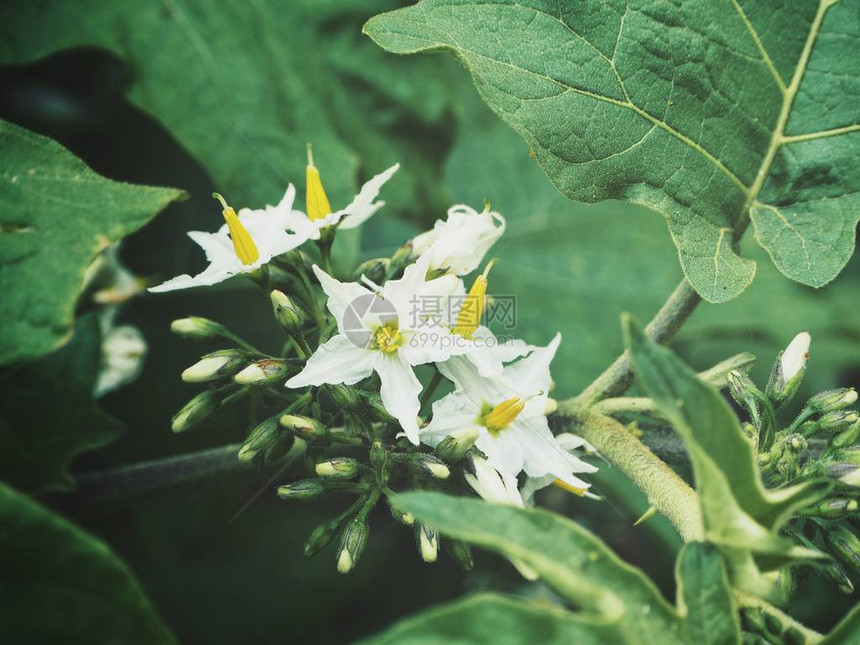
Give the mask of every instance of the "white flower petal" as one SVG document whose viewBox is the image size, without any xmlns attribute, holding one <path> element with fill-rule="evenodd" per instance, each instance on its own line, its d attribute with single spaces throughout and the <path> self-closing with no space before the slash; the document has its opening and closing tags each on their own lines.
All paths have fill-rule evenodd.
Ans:
<svg viewBox="0 0 860 645">
<path fill-rule="evenodd" d="M 383 404 L 386 410 L 399 421 L 402 428 L 411 442 L 417 446 L 419 442 L 419 430 L 417 420 L 420 409 L 419 396 L 421 392 L 421 384 L 411 367 L 399 351 L 391 354 L 379 354 L 381 358 L 376 367 L 381 381 L 381 388 L 380 392 Z"/>
<path fill-rule="evenodd" d="M 235 252 L 232 242 L 227 234 L 214 233 L 209 233 L 201 231 L 190 231 L 186 234 L 204 250 L 206 260 L 211 263 L 232 263 L 241 264 Z"/>
<path fill-rule="evenodd" d="M 520 442 L 508 432 L 507 428 L 494 436 L 487 431 L 478 438 L 476 445 L 486 456 L 492 466 L 501 473 L 510 477 L 516 477 L 518 473 L 524 469 L 524 452 Z"/>
<path fill-rule="evenodd" d="M 455 356 L 444 362 L 436 365 L 443 375 L 454 383 L 457 391 L 463 393 L 471 399 L 479 408 L 486 404 L 495 405 L 517 394 L 508 383 L 499 379 L 487 378 L 481 376 L 473 364 L 465 357 L 459 357 Z"/>
<path fill-rule="evenodd" d="M 230 270 L 212 263 L 207 269 L 193 277 L 187 274 L 180 275 L 156 286 L 150 287 L 148 291 L 154 293 L 158 293 L 202 286 L 209 286 L 223 281 L 242 272 L 241 270 Z M 241 268 L 241 263 L 237 261 L 237 269 Z"/>
<path fill-rule="evenodd" d="M 521 393 L 527 396 L 539 392 L 548 393 L 551 385 L 550 364 L 554 357 L 561 341 L 561 334 L 557 334 L 547 347 L 535 349 L 530 355 L 506 367 L 502 377 L 519 388 L 523 386 L 527 390 Z"/>
<path fill-rule="evenodd" d="M 451 393 L 434 403 L 432 408 L 433 414 L 431 422 L 419 430 L 421 442 L 433 447 L 452 433 L 474 427 L 479 427 L 477 421 L 480 411 L 470 399 L 463 394 Z"/>
<path fill-rule="evenodd" d="M 459 275 L 464 275 L 474 270 L 479 266 L 490 247 L 501 237 L 505 230 L 505 219 L 498 213 L 485 211 L 480 213 L 465 205 L 456 205 L 449 209 L 447 221 L 437 221 L 433 229 L 414 238 L 412 242 L 414 255 L 429 257 L 431 270 L 448 269 Z"/>
<path fill-rule="evenodd" d="M 490 502 L 523 507 L 523 500 L 517 488 L 517 481 L 515 477 L 507 476 L 493 468 L 487 460 L 479 456 L 471 456 L 471 461 L 475 474 L 466 472 L 464 476 L 468 484 L 486 501 Z"/>
<path fill-rule="evenodd" d="M 374 300 L 374 296 L 366 287 L 354 282 L 342 282 L 332 277 L 315 264 L 313 270 L 328 298 L 327 307 L 335 319 L 341 334 L 345 332 L 344 326 L 346 310 L 352 305 L 359 320 L 363 319 L 366 312 Z M 356 316 L 350 316 L 351 321 Z M 351 328 L 349 331 L 358 331 Z M 366 297 L 357 302 L 361 297 Z"/>
<path fill-rule="evenodd" d="M 387 182 L 400 167 L 399 163 L 376 175 L 363 185 L 353 202 L 336 214 L 340 220 L 340 226 L 345 229 L 355 228 L 371 217 L 377 210 L 383 206 L 384 202 L 373 203 L 383 184 Z"/>
<path fill-rule="evenodd" d="M 379 359 L 379 352 L 370 351 L 355 346 L 346 336 L 336 335 L 320 346 L 308 360 L 303 370 L 298 374 L 287 381 L 286 386 L 290 388 L 299 388 L 309 386 L 318 386 L 324 384 L 354 384 L 371 375 Z"/>
<path fill-rule="evenodd" d="M 784 380 L 789 381 L 801 371 L 805 365 L 809 357 L 809 352 L 811 341 L 811 335 L 807 332 L 798 333 L 784 351 L 780 360 L 780 368 Z"/>
</svg>

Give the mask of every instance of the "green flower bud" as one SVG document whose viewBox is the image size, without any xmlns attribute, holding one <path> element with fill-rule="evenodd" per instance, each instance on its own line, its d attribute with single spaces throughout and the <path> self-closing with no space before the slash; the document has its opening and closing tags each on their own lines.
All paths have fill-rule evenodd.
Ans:
<svg viewBox="0 0 860 645">
<path fill-rule="evenodd" d="M 302 311 L 297 306 L 288 296 L 281 291 L 277 290 L 273 290 L 270 295 L 271 300 L 275 317 L 278 322 L 288 333 L 292 334 L 301 330 L 304 318 Z"/>
<path fill-rule="evenodd" d="M 377 284 L 382 284 L 385 280 L 391 261 L 387 258 L 375 258 L 364 262 L 357 267 L 353 275 L 353 280 L 360 282 L 362 276 Z"/>
<path fill-rule="evenodd" d="M 409 261 L 411 259 L 413 248 L 411 241 L 398 248 L 393 255 L 390 261 L 388 272 L 389 277 L 396 275 Z"/>
<path fill-rule="evenodd" d="M 458 540 L 446 540 L 447 551 L 455 562 L 457 564 L 466 571 L 470 571 L 474 566 L 474 560 L 470 546 L 465 542 Z"/>
<path fill-rule="evenodd" d="M 360 409 L 362 405 L 362 398 L 358 391 L 353 387 L 340 384 L 335 385 L 327 385 L 326 389 L 333 403 L 338 407 L 347 411 L 354 411 Z"/>
<path fill-rule="evenodd" d="M 435 448 L 435 453 L 443 460 L 449 463 L 455 463 L 463 458 L 476 442 L 479 437 L 479 430 L 475 427 L 471 427 L 453 432 L 442 440 Z"/>
<path fill-rule="evenodd" d="M 811 341 L 810 335 L 806 332 L 802 332 L 795 337 L 783 352 L 781 352 L 774 366 L 766 391 L 767 396 L 771 400 L 775 407 L 779 407 L 793 397 L 799 386 L 805 373 Z"/>
<path fill-rule="evenodd" d="M 199 394 L 190 400 L 172 419 L 172 428 L 173 432 L 178 433 L 185 431 L 212 417 L 220 407 L 221 403 L 221 398 L 214 390 L 208 390 Z"/>
<path fill-rule="evenodd" d="M 357 476 L 361 469 L 361 463 L 356 459 L 344 457 L 339 457 L 315 464 L 315 471 L 318 476 L 340 479 L 348 479 Z"/>
<path fill-rule="evenodd" d="M 435 456 L 423 453 L 415 453 L 401 457 L 401 459 L 409 468 L 418 473 L 431 476 L 437 479 L 447 479 L 450 474 L 450 470 L 445 463 Z"/>
<path fill-rule="evenodd" d="M 844 565 L 854 569 L 856 571 L 860 571 L 860 540 L 854 532 L 847 528 L 842 526 L 837 526 L 823 532 L 823 539 L 829 550 Z"/>
<path fill-rule="evenodd" d="M 823 415 L 818 421 L 819 427 L 819 431 L 829 435 L 833 435 L 841 432 L 860 421 L 860 417 L 854 410 L 836 410 Z"/>
<path fill-rule="evenodd" d="M 857 400 L 858 396 L 856 391 L 852 388 L 840 388 L 821 392 L 808 400 L 807 407 L 812 410 L 819 413 L 825 413 L 844 408 L 854 404 Z"/>
<path fill-rule="evenodd" d="M 342 534 L 340 547 L 337 559 L 337 570 L 341 573 L 345 574 L 353 569 L 366 546 L 369 533 L 369 526 L 366 520 L 361 517 L 356 517 L 347 524 Z"/>
<path fill-rule="evenodd" d="M 839 589 L 842 593 L 849 594 L 853 593 L 854 589 L 853 583 L 847 575 L 842 566 L 837 563 L 832 561 L 828 561 L 818 566 L 817 571 L 822 577 Z"/>
<path fill-rule="evenodd" d="M 185 338 L 199 340 L 212 340 L 218 338 L 224 330 L 222 325 L 214 321 L 202 317 L 190 316 L 185 318 L 174 320 L 171 324 L 171 330 L 178 335 Z"/>
<path fill-rule="evenodd" d="M 274 416 L 264 421 L 252 430 L 239 452 L 238 456 L 241 461 L 248 462 L 257 461 L 263 463 L 273 461 L 282 457 L 289 451 L 294 441 L 293 436 L 283 430 L 278 423 L 278 417 Z"/>
<path fill-rule="evenodd" d="M 337 520 L 333 520 L 316 528 L 310 536 L 304 547 L 304 555 L 310 557 L 321 551 L 333 541 L 337 535 L 340 524 Z"/>
<path fill-rule="evenodd" d="M 321 480 L 317 479 L 306 479 L 280 486 L 277 490 L 277 494 L 280 499 L 302 501 L 315 500 L 325 494 L 326 490 Z"/>
<path fill-rule="evenodd" d="M 738 405 L 747 408 L 751 405 L 758 407 L 757 401 L 760 397 L 761 393 L 749 377 L 744 373 L 736 370 L 732 370 L 727 375 L 727 379 L 729 387 L 729 392 Z"/>
<path fill-rule="evenodd" d="M 280 417 L 279 421 L 280 425 L 299 437 L 307 441 L 311 441 L 326 436 L 327 432 L 327 428 L 314 419 L 301 415 L 285 414 Z"/>
<path fill-rule="evenodd" d="M 295 367 L 286 361 L 281 359 L 262 359 L 247 366 L 234 376 L 235 382 L 242 385 L 260 385 L 285 380 L 298 372 Z"/>
<path fill-rule="evenodd" d="M 848 498 L 832 498 L 823 501 L 816 505 L 803 509 L 802 514 L 807 516 L 811 516 L 829 519 L 839 519 L 855 513 L 860 507 L 857 500 Z"/>
<path fill-rule="evenodd" d="M 859 435 L 860 437 L 860 420 L 848 428 L 840 433 L 831 441 L 831 445 L 837 448 L 845 448 L 854 445 L 857 441 Z"/>
<path fill-rule="evenodd" d="M 436 561 L 438 557 L 439 541 L 437 532 L 430 527 L 424 524 L 416 524 L 416 534 L 419 552 L 424 562 L 431 563 Z"/>
<path fill-rule="evenodd" d="M 415 522 L 415 518 L 411 513 L 407 513 L 402 511 L 396 507 L 390 504 L 390 509 L 393 517 L 399 522 L 407 526 L 413 526 Z"/>
<path fill-rule="evenodd" d="M 242 352 L 235 349 L 227 349 L 204 355 L 199 361 L 182 372 L 181 379 L 186 382 L 193 383 L 207 382 L 230 376 L 247 362 L 247 356 Z"/>
<path fill-rule="evenodd" d="M 389 414 L 382 403 L 381 398 L 377 395 L 370 395 L 365 400 L 365 408 L 370 416 L 375 420 L 385 423 L 397 423 L 396 419 Z"/>
</svg>

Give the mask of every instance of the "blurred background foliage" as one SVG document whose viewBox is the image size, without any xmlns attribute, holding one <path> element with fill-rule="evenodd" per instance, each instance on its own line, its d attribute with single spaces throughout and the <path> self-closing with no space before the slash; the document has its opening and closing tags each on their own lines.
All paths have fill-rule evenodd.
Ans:
<svg viewBox="0 0 860 645">
<path fill-rule="evenodd" d="M 133 272 L 154 281 L 203 268 L 203 257 L 184 232 L 217 229 L 221 215 L 209 196 L 217 188 L 239 207 L 276 203 L 289 180 L 303 186 L 305 142 L 311 141 L 333 204 L 345 204 L 362 181 L 398 160 L 403 168 L 383 191 L 388 206 L 358 233 L 338 239 L 339 267 L 393 252 L 405 239 L 429 227 L 456 201 L 479 207 L 485 197 L 509 220 L 490 291 L 517 295 L 517 336 L 544 344 L 558 328 L 565 338 L 553 368 L 558 399 L 582 389 L 621 350 L 619 315 L 623 310 L 647 320 L 681 278 L 677 256 L 659 215 L 619 203 L 584 206 L 569 202 L 549 184 L 522 141 L 482 105 L 466 73 L 448 56 L 399 57 L 384 53 L 360 33 L 365 19 L 401 4 L 384 0 L 357 3 L 346 0 L 112 2 L 105 0 L 59 3 L 12 1 L 0 7 L 0 118 L 49 136 L 108 179 L 183 189 L 191 198 L 171 205 L 122 244 L 121 258 Z M 68 345 L 37 361 L 4 367 L 0 437 L 28 437 L 20 451 L 0 457 L 0 476 L 99 537 L 126 561 L 163 620 L 183 643 L 343 642 L 367 635 L 420 608 L 487 586 L 553 601 L 547 588 L 525 585 L 505 560 L 480 552 L 474 571 L 464 574 L 448 558 L 433 566 L 421 563 L 410 532 L 377 512 L 368 549 L 355 573 L 345 577 L 335 572 L 333 552 L 303 559 L 301 548 L 312 529 L 341 510 L 337 500 L 306 506 L 286 505 L 274 496 L 270 472 L 238 472 L 135 498 L 107 500 L 85 495 L 39 492 L 62 475 L 64 463 L 43 446 L 66 441 L 65 456 L 103 445 L 74 459 L 72 476 L 232 443 L 244 437 L 249 421 L 246 404 L 235 405 L 206 427 L 176 437 L 170 430 L 170 418 L 197 390 L 180 382 L 179 373 L 199 357 L 200 348 L 169 333 L 169 321 L 193 313 L 218 320 L 261 347 L 275 349 L 279 340 L 265 295 L 241 278 L 214 288 L 135 298 L 124 306 L 117 321 L 140 327 L 150 348 L 138 380 L 99 400 L 104 414 L 92 410 L 90 394 L 96 375 L 91 304 L 81 298 L 76 333 Z M 698 370 L 743 350 L 761 358 L 752 376 L 763 384 L 777 351 L 798 331 L 809 330 L 813 339 L 806 394 L 837 385 L 860 385 L 860 262 L 855 258 L 835 283 L 818 291 L 789 282 L 764 261 L 750 290 L 725 305 L 702 304 L 673 345 Z M 681 542 L 661 517 L 634 529 L 631 523 L 647 506 L 639 492 L 606 466 L 596 478 L 608 501 L 601 504 L 549 489 L 538 500 L 600 534 L 619 555 L 648 571 L 666 594 L 673 594 L 672 561 Z M 795 613 L 812 627 L 827 630 L 853 602 L 813 580 L 802 586 Z M 52 560 L 8 530 L 2 537 L 4 558 L 26 562 L 27 575 L 49 574 Z M 7 617 L 33 609 L 14 576 L 4 576 L 2 598 Z M 6 496 L 0 516 L 22 501 Z M 52 298 L 49 286 L 31 298 Z M 49 612 L 47 621 L 69 617 Z"/>
</svg>

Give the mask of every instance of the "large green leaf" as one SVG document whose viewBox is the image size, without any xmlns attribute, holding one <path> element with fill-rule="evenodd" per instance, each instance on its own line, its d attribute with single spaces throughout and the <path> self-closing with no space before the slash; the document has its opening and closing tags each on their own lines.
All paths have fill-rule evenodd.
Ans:
<svg viewBox="0 0 860 645">
<path fill-rule="evenodd" d="M 4 152 L 0 165 L 4 182 L 0 206 L 0 305 L 0 315 L 4 321 L 0 335 L 0 364 L 35 358 L 52 350 L 70 337 L 77 298 L 83 286 L 84 273 L 104 244 L 116 241 L 140 227 L 172 201 L 183 196 L 179 190 L 125 184 L 111 181 L 96 174 L 81 161 L 54 141 L 0 120 L 0 145 Z"/>
<path fill-rule="evenodd" d="M 73 338 L 68 344 L 55 352 L 20 367 L 9 369 L 0 376 L 0 440 L 4 448 L 0 453 L 0 478 L 23 490 L 67 490 L 73 488 L 73 481 L 66 469 L 79 453 L 100 447 L 114 440 L 120 432 L 118 425 L 95 408 L 93 397 L 94 384 L 99 373 L 101 350 L 98 322 L 93 314 L 79 318 Z"/>
<path fill-rule="evenodd" d="M 364 30 L 381 46 L 399 54 L 435 49 L 449 49 L 466 64 L 483 99 L 528 142 L 549 178 L 566 196 L 585 203 L 617 198 L 645 206 L 664 214 L 688 279 L 707 301 L 723 302 L 739 295 L 753 280 L 756 262 L 738 256 L 735 242 L 752 219 L 758 239 L 784 274 L 807 285 L 820 286 L 833 279 L 853 253 L 855 227 L 860 216 L 860 178 L 854 151 L 860 134 L 855 104 L 860 95 L 860 78 L 849 63 L 860 40 L 860 6 L 856 2 L 808 1 L 778 8 L 765 1 L 690 0 L 681 4 L 644 0 L 562 3 L 545 0 L 423 0 L 416 5 L 369 20 Z"/>
<path fill-rule="evenodd" d="M 4 579 L 0 589 L 0 617 L 5 642 L 15 643 L 34 642 L 67 643 L 110 643 L 156 645 L 175 641 L 125 564 L 103 543 L 25 496 L 0 483 L 0 563 Z"/>
<path fill-rule="evenodd" d="M 451 187 L 456 200 L 478 206 L 485 197 L 508 219 L 508 230 L 491 252 L 500 259 L 490 278 L 490 294 L 516 297 L 516 329 L 495 324 L 497 333 L 523 336 L 530 342 L 545 343 L 559 330 L 564 336 L 552 373 L 559 384 L 557 398 L 563 398 L 586 386 L 623 349 L 621 338 L 605 332 L 616 327 L 619 315 L 626 310 L 643 319 L 652 317 L 682 276 L 661 223 L 643 208 L 613 201 L 595 205 L 576 204 L 563 198 L 547 181 L 528 151 L 527 145 L 474 97 L 461 117 L 456 143 L 446 165 L 445 184 Z M 785 280 L 770 262 L 760 264 L 755 283 L 735 301 L 718 305 L 702 304 L 676 337 L 675 346 L 686 360 L 702 370 L 739 351 L 751 351 L 759 357 L 754 378 L 766 382 L 774 357 L 796 333 L 807 329 L 813 336 L 812 359 L 804 384 L 818 391 L 838 386 L 838 372 L 860 364 L 860 312 L 854 304 L 858 278 L 850 270 L 826 290 L 818 290 Z M 408 233 L 381 219 L 370 224 L 383 235 L 390 231 L 392 251 Z M 742 248 L 754 257 L 767 258 L 751 238 Z M 860 269 L 860 255 L 851 262 Z"/>
<path fill-rule="evenodd" d="M 625 642 L 613 625 L 579 620 L 563 609 L 543 606 L 495 594 L 480 594 L 423 612 L 399 622 L 381 634 L 362 641 L 364 645 L 436 645 L 443 643 L 454 645 L 478 644 L 495 645 L 521 645 L 525 643 L 538 643 L 550 645 L 599 645 Z"/>
<path fill-rule="evenodd" d="M 445 61 L 430 61 L 421 69 L 422 83 L 410 79 L 379 81 L 393 73 L 376 73 L 375 65 L 386 60 L 372 43 L 360 37 L 360 26 L 371 14 L 398 6 L 391 0 L 378 0 L 360 5 L 342 0 L 293 0 L 228 3 L 218 0 L 115 3 L 111 0 L 50 4 L 51 21 L 43 20 L 45 3 L 14 0 L 0 8 L 0 63 L 25 63 L 71 47 L 96 46 L 112 51 L 135 70 L 129 98 L 157 118 L 211 174 L 216 184 L 234 204 L 256 207 L 279 201 L 289 181 L 295 183 L 303 195 L 306 142 L 315 144 L 315 157 L 333 205 L 345 205 L 352 197 L 361 171 L 365 178 L 401 160 L 403 168 L 385 190 L 384 199 L 399 208 L 417 210 L 428 194 L 417 143 L 422 129 L 410 126 L 408 137 L 402 136 L 403 115 L 416 115 L 425 123 L 439 121 L 445 111 L 446 89 L 437 77 Z M 408 139 L 413 145 L 391 145 L 387 131 L 402 133 L 391 141 Z"/>
<path fill-rule="evenodd" d="M 764 488 L 758 471 L 754 444 L 743 432 L 734 413 L 719 392 L 704 382 L 670 350 L 650 341 L 635 322 L 625 316 L 624 331 L 640 383 L 684 440 L 693 466 L 697 491 L 701 505 L 706 539 L 721 546 L 732 566 L 733 583 L 758 593 L 767 592 L 770 588 L 758 571 L 775 569 L 792 558 L 815 557 L 809 552 L 778 536 L 777 531 L 796 509 L 809 504 L 827 493 L 833 485 L 829 482 L 812 481 L 786 488 L 772 490 Z"/>
<path fill-rule="evenodd" d="M 621 561 L 604 543 L 581 527 L 559 515 L 540 509 L 525 509 L 489 504 L 474 499 L 453 497 L 434 493 L 421 492 L 398 495 L 396 505 L 446 535 L 497 551 L 534 569 L 544 581 L 575 605 L 578 610 L 563 624 L 558 616 L 542 616 L 547 633 L 562 627 L 571 631 L 577 626 L 586 642 L 640 643 L 644 642 L 725 644 L 738 642 L 739 630 L 722 560 L 718 552 L 710 545 L 697 543 L 686 545 L 678 560 L 679 602 L 677 609 L 668 604 L 649 580 L 638 570 Z M 412 622 L 422 630 L 430 629 L 421 619 Z M 454 631 L 465 642 L 472 642 L 466 633 Z M 463 626 L 455 623 L 452 629 L 463 630 Z"/>
</svg>

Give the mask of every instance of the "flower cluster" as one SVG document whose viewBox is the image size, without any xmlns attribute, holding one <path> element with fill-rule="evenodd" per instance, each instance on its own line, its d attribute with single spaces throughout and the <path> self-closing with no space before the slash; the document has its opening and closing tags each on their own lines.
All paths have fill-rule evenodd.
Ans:
<svg viewBox="0 0 860 645">
<path fill-rule="evenodd" d="M 493 503 L 524 505 L 520 481 L 531 491 L 553 483 L 584 496 L 590 485 L 578 476 L 596 469 L 575 454 L 586 444 L 574 435 L 553 436 L 546 418 L 552 409 L 550 365 L 561 341 L 559 334 L 544 348 L 495 335 L 486 324 L 489 276 L 495 261 L 489 261 L 467 289 L 462 277 L 481 267 L 489 250 L 505 231 L 505 219 L 486 205 L 482 212 L 457 204 L 433 228 L 409 241 L 390 257 L 370 260 L 358 266 L 348 281 L 334 275 L 330 253 L 337 229 L 359 226 L 385 204 L 376 199 L 382 187 L 398 170 L 397 164 L 369 180 L 347 207 L 333 212 L 309 148 L 305 211 L 296 209 L 296 189 L 291 183 L 279 205 L 236 211 L 218 194 L 225 223 L 217 233 L 192 232 L 188 235 L 202 247 L 210 264 L 199 276 L 182 275 L 150 289 L 157 292 L 212 284 L 245 273 L 269 293 L 273 314 L 287 336 L 278 355 L 264 353 L 215 321 L 192 317 L 173 322 L 173 331 L 188 338 L 223 342 L 230 346 L 207 354 L 181 374 L 184 381 L 210 385 L 174 416 L 173 428 L 177 433 L 209 420 L 224 405 L 250 394 L 269 412 L 256 420 L 237 457 L 246 462 L 263 463 L 289 455 L 303 455 L 310 477 L 279 486 L 277 495 L 286 500 L 312 500 L 328 493 L 352 494 L 356 500 L 343 514 L 316 530 L 307 544 L 305 553 L 314 554 L 339 537 L 337 568 L 344 573 L 352 569 L 367 542 L 369 513 L 379 499 L 407 486 L 471 490 Z M 425 561 L 436 560 L 440 540 L 431 526 L 414 526 L 419 551 Z M 465 545 L 454 542 L 447 551 L 464 566 L 472 560 Z M 436 387 L 447 380 L 452 391 L 439 398 Z M 401 523 L 414 525 L 414 519 L 393 511 Z M 533 572 L 514 562 L 526 576 Z"/>
<path fill-rule="evenodd" d="M 854 589 L 847 571 L 860 572 L 860 541 L 856 519 L 860 496 L 860 416 L 851 408 L 859 398 L 854 388 L 842 388 L 821 392 L 811 397 L 788 425 L 780 427 L 776 413 L 795 395 L 805 375 L 811 340 L 806 332 L 797 335 L 777 359 L 767 386 L 763 392 L 744 374 L 735 371 L 729 374 L 730 391 L 737 404 L 749 413 L 750 421 L 743 427 L 757 443 L 759 465 L 766 485 L 773 488 L 790 486 L 805 480 L 827 478 L 834 480 L 834 488 L 826 498 L 803 510 L 788 525 L 785 531 L 802 546 L 829 554 L 831 558 L 815 570 L 848 594 Z"/>
</svg>

